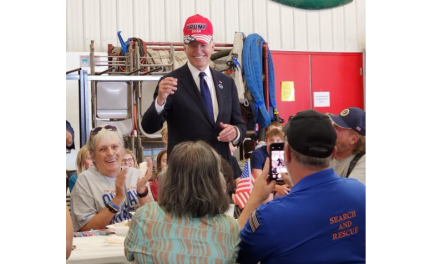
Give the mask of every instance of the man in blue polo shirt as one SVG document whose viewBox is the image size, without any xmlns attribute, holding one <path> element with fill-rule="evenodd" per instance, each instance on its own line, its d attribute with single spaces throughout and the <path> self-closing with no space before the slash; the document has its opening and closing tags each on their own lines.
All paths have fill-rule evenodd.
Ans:
<svg viewBox="0 0 440 264">
<path fill-rule="evenodd" d="M 267 159 L 262 173 L 256 180 L 250 197 L 238 220 L 242 229 L 239 255 L 237 261 L 242 264 L 247 263 L 302 263 L 365 263 L 365 186 L 356 179 L 339 177 L 330 166 L 330 162 L 335 153 L 336 134 L 329 117 L 314 110 L 307 110 L 299 113 L 289 121 L 289 127 L 285 134 L 287 138 L 285 146 L 285 161 L 293 186 L 288 195 L 277 198 L 266 204 L 261 204 L 269 195 L 275 184 L 274 180 L 268 183 L 269 159 Z"/>
</svg>

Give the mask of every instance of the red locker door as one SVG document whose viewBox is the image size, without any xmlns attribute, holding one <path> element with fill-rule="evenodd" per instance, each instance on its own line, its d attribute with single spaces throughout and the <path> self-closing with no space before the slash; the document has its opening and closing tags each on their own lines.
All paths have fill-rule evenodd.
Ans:
<svg viewBox="0 0 440 264">
<path fill-rule="evenodd" d="M 312 53 L 311 58 L 311 80 L 313 109 L 323 113 L 330 112 L 334 114 L 338 114 L 344 109 L 350 107 L 356 107 L 364 109 L 363 71 L 362 53 Z M 330 98 L 330 107 L 316 107 L 314 104 L 314 92 L 329 92 Z"/>
<path fill-rule="evenodd" d="M 280 117 L 284 119 L 287 122 L 289 116 L 294 115 L 298 112 L 303 110 L 312 108 L 311 102 L 309 64 L 309 53 L 303 52 L 279 51 L 271 51 L 275 74 L 276 103 L 278 108 Z M 294 101 L 282 101 L 281 90 L 281 85 L 283 81 L 294 81 L 294 93 L 295 97 Z"/>
</svg>

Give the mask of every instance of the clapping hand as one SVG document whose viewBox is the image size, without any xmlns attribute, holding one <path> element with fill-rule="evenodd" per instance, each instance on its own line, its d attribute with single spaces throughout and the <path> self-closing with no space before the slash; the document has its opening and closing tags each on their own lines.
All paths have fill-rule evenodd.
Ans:
<svg viewBox="0 0 440 264">
<path fill-rule="evenodd" d="M 269 181 L 269 176 L 268 172 L 270 167 L 269 158 L 266 158 L 265 164 L 262 172 L 256 179 L 252 190 L 251 197 L 254 196 L 256 200 L 260 203 L 267 199 L 274 188 L 276 184 L 276 180 Z"/>
<path fill-rule="evenodd" d="M 126 175 L 128 171 L 128 168 L 123 168 L 119 173 L 116 178 L 115 183 L 115 189 L 116 195 L 115 195 L 118 200 L 122 201 L 125 199 L 126 195 L 125 185 Z"/>
<path fill-rule="evenodd" d="M 145 191 L 145 187 L 152 175 L 152 169 L 153 165 L 152 161 L 150 157 L 147 157 L 146 160 L 147 165 L 147 169 L 145 174 L 143 177 L 139 177 L 137 181 L 137 189 L 138 193 L 144 193 Z"/>
</svg>

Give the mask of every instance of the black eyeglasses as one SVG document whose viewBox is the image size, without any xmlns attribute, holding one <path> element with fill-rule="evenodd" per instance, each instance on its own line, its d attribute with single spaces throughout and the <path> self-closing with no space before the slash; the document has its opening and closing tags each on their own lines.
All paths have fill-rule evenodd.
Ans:
<svg viewBox="0 0 440 264">
<path fill-rule="evenodd" d="M 132 158 L 128 158 L 126 159 L 122 159 L 122 163 L 130 162 L 130 163 L 134 161 Z"/>
<path fill-rule="evenodd" d="M 109 125 L 107 125 L 103 127 L 99 126 L 101 127 L 95 127 L 95 128 L 91 130 L 90 135 L 94 135 L 93 136 L 98 134 L 103 128 L 107 130 L 113 131 L 117 131 L 117 128 L 115 126 Z"/>
</svg>

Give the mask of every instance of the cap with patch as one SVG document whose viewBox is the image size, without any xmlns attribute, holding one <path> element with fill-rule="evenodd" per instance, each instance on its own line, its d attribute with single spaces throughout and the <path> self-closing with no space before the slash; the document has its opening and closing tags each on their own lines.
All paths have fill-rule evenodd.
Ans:
<svg viewBox="0 0 440 264">
<path fill-rule="evenodd" d="M 328 157 L 332 154 L 336 140 L 336 133 L 328 116 L 318 112 L 315 110 L 311 109 L 300 112 L 290 119 L 285 135 L 287 136 L 287 140 L 290 146 L 296 151 L 306 156 L 320 158 Z"/>
<path fill-rule="evenodd" d="M 213 28 L 211 22 L 206 18 L 198 14 L 190 17 L 186 20 L 183 30 L 184 39 L 184 43 L 187 44 L 193 41 L 197 41 L 206 44 L 210 43 L 212 39 L 213 32 Z"/>
<path fill-rule="evenodd" d="M 366 135 L 366 112 L 361 109 L 354 107 L 349 107 L 351 108 L 344 109 L 339 115 L 335 115 L 329 114 L 330 118 L 332 119 L 335 124 L 343 128 L 350 128 L 361 135 L 364 136 Z"/>
</svg>

